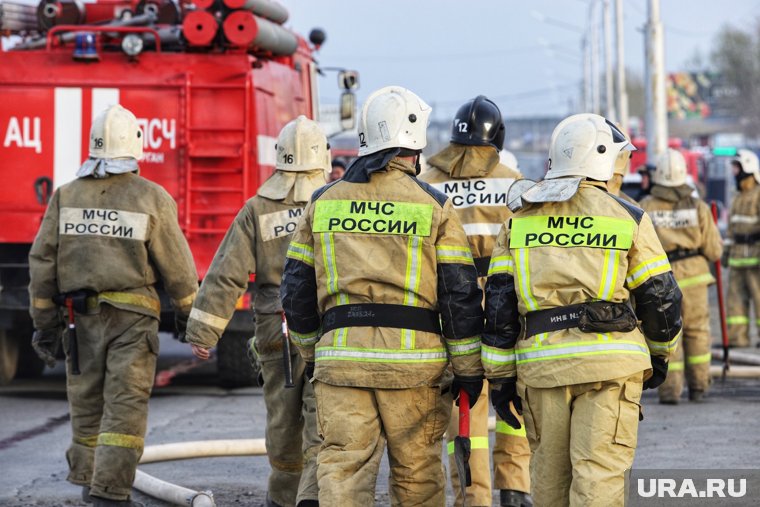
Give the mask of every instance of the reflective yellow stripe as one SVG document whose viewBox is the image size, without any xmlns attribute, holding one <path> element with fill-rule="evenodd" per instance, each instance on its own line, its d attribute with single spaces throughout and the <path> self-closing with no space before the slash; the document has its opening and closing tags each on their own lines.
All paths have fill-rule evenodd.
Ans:
<svg viewBox="0 0 760 507">
<path fill-rule="evenodd" d="M 340 200 L 320 200 L 316 203 L 314 215 L 313 231 L 317 233 L 331 232 L 373 234 L 407 235 L 430 236 L 433 214 L 433 205 L 407 202 L 382 201 Z"/>
<path fill-rule="evenodd" d="M 469 247 L 442 245 L 436 245 L 436 257 L 438 263 L 457 263 L 472 264 L 473 261 L 471 251 Z"/>
<path fill-rule="evenodd" d="M 313 345 L 319 341 L 319 332 L 315 331 L 311 333 L 301 334 L 289 329 L 289 335 L 292 341 L 299 345 L 304 346 L 309 346 Z"/>
<path fill-rule="evenodd" d="M 515 429 L 510 426 L 505 422 L 501 420 L 497 420 L 495 429 L 496 433 L 519 437 L 526 437 L 526 431 L 524 423 L 520 429 Z"/>
<path fill-rule="evenodd" d="M 649 357 L 649 350 L 642 344 L 638 342 L 623 340 L 618 340 L 614 341 L 572 342 L 562 344 L 528 348 L 516 350 L 517 364 L 538 361 L 583 357 L 593 355 L 616 354 L 639 354 Z"/>
<path fill-rule="evenodd" d="M 665 353 L 669 354 L 671 352 L 677 347 L 678 342 L 682 336 L 682 330 L 679 330 L 676 336 L 668 342 L 664 342 L 647 339 L 646 340 L 648 346 L 650 351 L 654 352 Z"/>
<path fill-rule="evenodd" d="M 460 340 L 447 340 L 447 346 L 449 353 L 453 356 L 460 356 L 474 354 L 481 354 L 481 342 L 479 337 Z"/>
<path fill-rule="evenodd" d="M 626 280 L 629 289 L 633 289 L 639 286 L 652 277 L 670 271 L 670 265 L 666 255 L 665 254 L 643 262 L 628 272 Z"/>
<path fill-rule="evenodd" d="M 749 318 L 745 316 L 730 316 L 726 318 L 726 321 L 728 325 L 745 325 L 749 323 Z"/>
<path fill-rule="evenodd" d="M 407 259 L 405 280 L 405 284 L 404 288 L 405 292 L 403 305 L 416 306 L 418 301 L 417 295 L 419 291 L 422 257 L 422 238 L 418 236 L 409 236 L 407 248 Z M 402 337 L 402 348 L 413 349 L 416 341 L 416 331 L 412 329 L 404 329 L 401 331 Z"/>
<path fill-rule="evenodd" d="M 533 216 L 512 219 L 509 245 L 511 249 L 543 247 L 549 246 L 565 248 L 585 247 L 596 248 L 606 248 L 626 250 L 630 249 L 633 240 L 634 224 L 633 220 L 615 218 L 603 216 Z"/>
<path fill-rule="evenodd" d="M 686 363 L 691 365 L 696 364 L 700 364 L 709 363 L 711 360 L 711 353 L 707 352 L 709 353 L 699 355 L 691 356 L 687 356 Z"/>
<path fill-rule="evenodd" d="M 469 437 L 470 442 L 472 451 L 477 449 L 484 450 L 489 450 L 489 437 Z M 447 444 L 447 454 L 452 456 L 455 452 L 455 443 L 453 439 L 455 437 L 451 437 L 451 440 Z"/>
<path fill-rule="evenodd" d="M 176 300 L 172 300 L 173 305 L 177 308 L 182 308 L 191 305 L 195 300 L 197 296 L 197 290 L 187 296 Z"/>
<path fill-rule="evenodd" d="M 491 258 L 488 271 L 488 276 L 501 273 L 506 273 L 512 275 L 514 272 L 514 259 L 510 256 L 497 256 Z"/>
<path fill-rule="evenodd" d="M 620 250 L 606 249 L 604 257 L 604 266 L 602 272 L 602 276 L 599 289 L 597 295 L 599 299 L 607 301 L 611 300 L 614 293 L 618 271 L 619 255 Z"/>
<path fill-rule="evenodd" d="M 448 357 L 445 348 L 405 350 L 379 349 L 339 347 L 318 347 L 316 348 L 315 361 L 334 360 L 343 360 L 361 362 L 382 362 L 405 363 L 430 362 L 448 362 Z"/>
<path fill-rule="evenodd" d="M 505 365 L 514 364 L 516 357 L 514 349 L 504 349 L 493 347 L 483 344 L 481 346 L 481 362 L 498 366 Z"/>
<path fill-rule="evenodd" d="M 286 257 L 302 262 L 310 266 L 314 267 L 314 251 L 312 247 L 303 243 L 291 242 L 288 247 Z"/>
<path fill-rule="evenodd" d="M 147 309 L 157 314 L 160 314 L 161 308 L 160 301 L 145 295 L 132 293 L 109 291 L 99 293 L 96 297 L 87 298 L 87 306 L 89 310 L 96 307 L 101 303 L 106 302 L 131 305 Z"/>
<path fill-rule="evenodd" d="M 97 438 L 97 445 L 111 446 L 135 449 L 142 450 L 144 445 L 144 439 L 141 437 L 132 435 L 117 433 L 100 433 Z"/>
<path fill-rule="evenodd" d="M 679 371 L 683 371 L 684 369 L 684 362 L 682 361 L 670 361 L 668 364 L 668 371 L 670 372 Z"/>
<path fill-rule="evenodd" d="M 338 271 L 335 250 L 334 237 L 334 233 L 321 233 L 318 237 L 321 245 L 323 262 L 327 277 L 326 282 L 326 288 L 327 294 L 336 296 L 335 305 L 344 305 L 349 303 L 349 299 L 347 295 L 339 291 L 338 276 Z M 333 344 L 336 346 L 344 346 L 346 342 L 347 328 L 340 328 L 335 330 L 333 337 Z"/>
<path fill-rule="evenodd" d="M 98 435 L 91 435 L 93 436 L 81 437 L 73 437 L 73 442 L 77 444 L 92 448 L 94 448 L 97 444 L 98 439 Z"/>
<path fill-rule="evenodd" d="M 206 312 L 196 307 L 193 307 L 188 318 L 191 320 L 195 320 L 221 331 L 224 331 L 230 319 L 223 318 Z"/>
<path fill-rule="evenodd" d="M 701 285 L 705 285 L 710 284 L 715 282 L 715 278 L 709 273 L 702 274 L 676 281 L 681 289 L 686 288 L 692 286 Z"/>
<path fill-rule="evenodd" d="M 56 304 L 52 300 L 51 298 L 32 298 L 32 306 L 37 309 L 46 309 L 55 308 Z"/>
<path fill-rule="evenodd" d="M 530 285 L 530 275 L 528 257 L 529 253 L 529 249 L 517 249 L 515 256 L 518 273 L 519 292 L 522 298 L 523 302 L 529 311 L 534 311 L 540 309 L 531 292 Z"/>
<path fill-rule="evenodd" d="M 730 267 L 746 267 L 757 266 L 760 262 L 760 258 L 752 257 L 748 258 L 730 258 L 728 263 Z"/>
</svg>

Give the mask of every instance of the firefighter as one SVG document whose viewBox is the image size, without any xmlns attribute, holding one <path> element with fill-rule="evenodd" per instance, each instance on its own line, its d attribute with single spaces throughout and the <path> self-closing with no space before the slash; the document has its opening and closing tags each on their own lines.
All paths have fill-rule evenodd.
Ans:
<svg viewBox="0 0 760 507">
<path fill-rule="evenodd" d="M 484 286 L 492 249 L 501 224 L 512 215 L 506 205 L 506 198 L 509 187 L 522 174 L 500 162 L 505 135 L 505 128 L 500 110 L 495 103 L 484 96 L 479 96 L 460 107 L 453 122 L 450 145 L 429 159 L 430 170 L 421 174 L 419 178 L 448 196 L 462 223 L 469 242 L 480 283 Z M 500 419 L 496 426 L 496 442 L 493 450 L 494 470 L 494 487 L 500 490 L 500 505 L 507 506 L 532 505 L 530 499 L 529 467 L 530 451 L 524 428 L 516 430 Z M 472 453 L 469 459 L 473 485 L 467 488 L 467 506 L 491 506 L 492 500 L 488 423 L 488 385 L 470 415 L 471 443 Z M 454 410 L 448 430 L 449 440 L 448 449 L 452 482 L 457 495 L 456 506 L 462 505 L 458 473 L 454 461 L 454 438 L 458 431 L 458 412 Z"/>
<path fill-rule="evenodd" d="M 683 155 L 677 150 L 669 149 L 659 157 L 652 176 L 653 186 L 650 194 L 640 204 L 650 217 L 667 255 L 682 294 L 683 339 L 669 362 L 669 374 L 666 381 L 658 389 L 660 404 L 677 404 L 682 391 L 685 367 L 690 401 L 701 401 L 710 384 L 711 341 L 709 320 L 708 285 L 715 282 L 708 264 L 721 258 L 722 250 L 722 241 L 708 205 L 694 195 L 694 189 L 687 184 L 687 170 Z"/>
<path fill-rule="evenodd" d="M 501 230 L 492 257 L 486 289 L 486 324 L 482 345 L 501 349 L 497 357 L 510 368 L 510 381 L 491 393 L 499 415 L 506 399 L 522 407 L 531 448 L 531 492 L 536 505 L 622 505 L 624 501 L 624 473 L 633 464 L 642 388 L 656 388 L 667 375 L 667 357 L 677 344 L 681 328 L 680 293 L 649 217 L 641 210 L 606 192 L 605 182 L 611 177 L 615 159 L 621 150 L 633 148 L 614 125 L 596 114 L 581 114 L 568 117 L 557 125 L 551 139 L 547 179 L 509 199 L 515 213 Z"/>
<path fill-rule="evenodd" d="M 637 202 L 626 194 L 621 189 L 625 175 L 629 173 L 632 152 L 628 150 L 622 150 L 618 155 L 615 161 L 613 173 L 612 177 L 606 183 L 608 193 L 616 196 L 624 200 L 633 205 L 638 206 Z M 630 141 L 627 135 L 626 139 Z"/>
<path fill-rule="evenodd" d="M 178 224 L 176 203 L 162 187 L 139 176 L 138 161 L 143 155 L 143 137 L 134 114 L 117 104 L 98 115 L 91 126 L 88 160 L 81 166 L 74 181 L 60 187 L 52 197 L 29 255 L 31 313 L 36 331 L 32 340 L 36 351 L 50 366 L 54 364 L 62 324 L 56 302 L 74 310 L 63 340 L 67 369 L 67 390 L 74 438 L 66 454 L 70 470 L 67 480 L 83 487 L 83 497 L 98 506 L 131 505 L 130 492 L 144 444 L 149 397 L 153 384 L 159 345 L 158 328 L 161 305 L 154 285 L 160 281 L 171 299 L 177 315 L 177 329 L 182 334 L 199 283 L 191 252 Z"/>
<path fill-rule="evenodd" d="M 441 460 L 441 441 L 448 422 L 450 407 L 442 402 L 441 380 L 450 358 L 455 378 L 451 388 L 457 398 L 463 389 L 474 405 L 483 387 L 480 335 L 483 327 L 482 296 L 466 236 L 449 198 L 416 178 L 418 154 L 426 144 L 426 130 L 431 108 L 412 92 L 394 85 L 372 92 L 362 108 L 359 130 L 359 158 L 352 163 L 343 179 L 314 193 L 288 249 L 281 295 L 291 335 L 302 354 L 315 387 L 318 423 L 324 441 L 318 455 L 319 503 L 332 506 L 373 506 L 376 477 L 385 445 L 389 450 L 391 503 L 395 505 L 445 505 L 445 482 Z M 499 375 L 499 369 L 488 367 L 488 375 Z"/>
<path fill-rule="evenodd" d="M 756 323 L 760 326 L 760 185 L 760 166 L 757 155 L 750 150 L 740 149 L 732 163 L 738 193 L 732 202 L 729 221 L 727 254 L 730 271 L 729 279 L 727 319 L 730 345 L 734 347 L 746 347 L 750 345 L 749 334 L 749 304 L 752 299 Z"/>
<path fill-rule="evenodd" d="M 232 224 L 219 248 L 202 284 L 188 323 L 187 338 L 197 355 L 204 359 L 208 357 L 208 349 L 215 346 L 235 310 L 236 301 L 246 291 L 250 274 L 256 274 L 254 286 L 256 321 L 256 335 L 253 345 L 261 370 L 267 415 L 266 438 L 267 453 L 271 468 L 268 484 L 267 506 L 305 506 L 318 505 L 316 474 L 316 456 L 320 442 L 316 427 L 314 391 L 304 374 L 304 364 L 294 347 L 291 358 L 295 388 L 285 388 L 285 372 L 283 360 L 283 321 L 279 293 L 286 250 L 306 202 L 314 191 L 325 184 L 330 170 L 330 153 L 327 140 L 317 123 L 300 115 L 281 130 L 276 144 L 276 171 L 259 189 L 257 195 L 249 199 Z"/>
</svg>

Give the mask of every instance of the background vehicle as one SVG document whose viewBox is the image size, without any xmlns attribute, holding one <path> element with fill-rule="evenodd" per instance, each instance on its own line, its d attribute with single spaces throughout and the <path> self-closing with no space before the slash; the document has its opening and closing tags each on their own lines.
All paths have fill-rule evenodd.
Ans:
<svg viewBox="0 0 760 507">
<path fill-rule="evenodd" d="M 0 54 L 0 134 L 3 138 L 0 197 L 0 312 L 0 383 L 8 382 L 15 374 L 38 375 L 43 367 L 29 347 L 32 328 L 28 313 L 28 253 L 53 190 L 72 179 L 87 153 L 91 119 L 107 106 L 118 102 L 135 113 L 143 128 L 145 157 L 140 164 L 142 175 L 162 185 L 177 200 L 180 224 L 190 244 L 200 276 L 204 276 L 222 238 L 238 210 L 274 170 L 276 138 L 282 126 L 301 113 L 313 119 L 318 115 L 317 66 L 312 54 L 325 39 L 322 31 L 312 30 L 310 42 L 281 26 L 289 14 L 283 7 L 270 0 L 203 2 L 179 5 L 167 0 L 105 0 L 95 3 L 41 1 L 35 20 L 14 32 L 24 37 Z M 249 292 L 240 301 L 218 349 L 220 381 L 228 387 L 252 383 L 244 343 L 254 332 Z M 172 315 L 163 315 L 162 330 L 173 330 Z M 351 125 L 353 110 L 341 115 L 342 124 Z M 168 300 L 163 301 L 163 309 L 170 311 Z"/>
</svg>

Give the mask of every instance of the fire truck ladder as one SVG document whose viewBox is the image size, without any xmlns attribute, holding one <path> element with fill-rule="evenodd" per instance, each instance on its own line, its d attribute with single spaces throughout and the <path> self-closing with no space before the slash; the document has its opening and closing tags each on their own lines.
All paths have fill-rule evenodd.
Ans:
<svg viewBox="0 0 760 507">
<path fill-rule="evenodd" d="M 247 171 L 250 167 L 250 146 L 251 80 L 247 75 L 245 84 L 191 84 L 190 79 L 186 79 L 183 102 L 186 116 L 188 156 L 185 186 L 185 203 L 184 228 L 188 238 L 192 235 L 211 235 L 224 234 L 231 219 L 226 221 L 225 227 L 219 227 L 219 221 L 211 218 L 225 216 L 234 217 L 250 195 L 249 182 Z M 227 92 L 242 89 L 245 93 L 245 108 L 242 126 L 221 127 L 195 124 L 190 110 L 191 104 L 198 103 L 193 95 L 196 90 L 203 91 L 214 90 L 220 95 Z M 194 139 L 211 139 L 233 133 L 242 133 L 243 143 L 237 146 L 213 142 L 195 143 Z M 221 207 L 210 207 L 199 204 L 210 197 L 218 196 L 221 194 L 230 196 L 225 201 L 226 205 Z M 223 167 L 211 167 L 207 160 L 212 158 L 223 159 L 237 159 L 240 164 L 219 164 Z M 217 178 L 209 178 L 210 175 L 220 176 Z M 207 221 L 214 225 L 206 226 Z"/>
</svg>

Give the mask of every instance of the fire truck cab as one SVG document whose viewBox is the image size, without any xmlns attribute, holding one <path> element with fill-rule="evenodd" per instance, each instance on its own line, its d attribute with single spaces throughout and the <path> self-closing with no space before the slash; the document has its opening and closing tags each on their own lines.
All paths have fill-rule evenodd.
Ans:
<svg viewBox="0 0 760 507">
<path fill-rule="evenodd" d="M 179 36 L 174 46 L 160 43 L 163 37 L 154 26 L 141 26 L 119 31 L 84 25 L 73 27 L 59 26 L 47 32 L 42 47 L 4 50 L 0 55 L 0 132 L 3 142 L 0 170 L 0 319 L 0 383 L 8 382 L 16 375 L 38 375 L 44 367 L 30 348 L 32 325 L 28 313 L 28 254 L 53 190 L 72 179 L 88 153 L 89 124 L 100 111 L 118 102 L 136 114 L 144 133 L 144 158 L 140 163 L 140 174 L 162 185 L 177 201 L 180 224 L 190 245 L 202 279 L 225 232 L 242 205 L 274 170 L 276 137 L 284 124 L 301 114 L 314 118 L 318 116 L 317 65 L 312 55 L 316 47 L 294 33 L 298 45 L 291 54 L 276 56 L 262 48 L 237 48 L 232 45 L 193 47 Z M 255 333 L 249 293 L 241 299 L 218 349 L 220 381 L 229 386 L 252 384 L 251 368 L 244 350 L 246 340 Z M 79 36 L 74 41 L 64 33 L 91 32 L 89 57 L 83 59 Z M 139 38 L 142 52 L 124 42 L 131 34 Z M 162 318 L 163 330 L 173 329 L 173 317 Z M 350 127 L 353 118 L 342 115 L 343 124 Z M 172 308 L 165 300 L 162 308 L 167 312 Z"/>
</svg>

